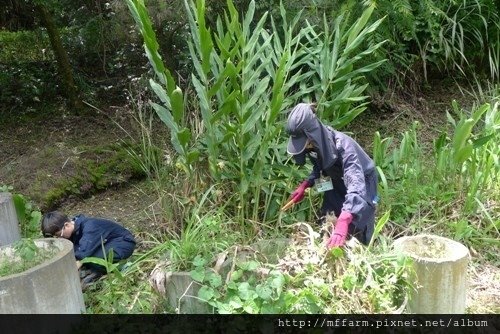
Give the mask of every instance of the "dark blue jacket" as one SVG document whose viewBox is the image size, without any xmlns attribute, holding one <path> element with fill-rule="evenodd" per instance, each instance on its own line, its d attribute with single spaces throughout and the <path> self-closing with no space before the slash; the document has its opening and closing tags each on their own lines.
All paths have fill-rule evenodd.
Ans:
<svg viewBox="0 0 500 334">
<path fill-rule="evenodd" d="M 70 239 L 74 245 L 75 258 L 78 260 L 88 257 L 93 256 L 102 249 L 102 244 L 109 244 L 124 243 L 131 244 L 132 251 L 135 245 L 135 240 L 131 232 L 115 222 L 106 219 L 90 217 L 88 217 L 81 214 L 74 217 L 75 229 Z M 118 254 L 120 258 L 128 258 L 132 253 L 128 254 Z M 117 251 L 119 247 L 114 247 L 115 251 Z"/>
</svg>

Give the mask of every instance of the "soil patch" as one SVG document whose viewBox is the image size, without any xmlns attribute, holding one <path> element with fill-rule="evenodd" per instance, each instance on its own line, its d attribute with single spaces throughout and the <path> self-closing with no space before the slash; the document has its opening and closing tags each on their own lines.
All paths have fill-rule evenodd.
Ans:
<svg viewBox="0 0 500 334">
<path fill-rule="evenodd" d="M 457 100 L 460 106 L 466 109 L 471 107 L 471 101 L 464 96 L 457 87 L 456 83 L 446 80 L 438 80 L 430 83 L 429 87 L 420 92 L 411 95 L 386 93 L 382 95 L 374 96 L 368 109 L 342 130 L 351 134 L 362 146 L 368 152 L 372 153 L 374 133 L 378 131 L 382 138 L 393 137 L 393 145 L 397 145 L 400 141 L 403 133 L 409 129 L 414 122 L 418 122 L 417 134 L 423 147 L 427 149 L 432 148 L 433 140 L 437 138 L 443 130 L 449 129 L 446 113 L 452 111 L 452 100 Z"/>
<path fill-rule="evenodd" d="M 111 188 L 106 191 L 92 195 L 88 198 L 83 199 L 77 198 L 71 198 L 62 203 L 58 209 L 65 213 L 70 217 L 82 213 L 89 216 L 101 217 L 114 220 L 122 224 L 126 227 L 136 232 L 143 231 L 155 232 L 158 227 L 158 223 L 156 219 L 158 212 L 156 195 L 152 190 L 148 181 L 131 181 L 117 188 Z"/>
<path fill-rule="evenodd" d="M 134 121 L 128 109 L 111 107 L 107 113 L 101 112 L 84 116 L 67 115 L 63 112 L 56 112 L 46 115 L 51 121 L 26 117 L 18 123 L 8 120 L 0 123 L 0 185 L 10 185 L 14 187 L 14 191 L 26 195 L 44 210 L 54 209 L 64 200 L 71 197 L 84 198 L 96 192 L 125 183 L 132 179 L 143 177 L 143 172 L 128 152 L 136 145 L 127 134 L 134 133 Z"/>
<path fill-rule="evenodd" d="M 483 264 L 475 266 L 469 266 L 469 272 L 468 270 L 470 284 L 469 285 L 467 297 L 467 313 L 484 314 L 489 313 L 496 314 L 500 314 L 500 270 L 498 267 L 488 264 Z"/>
</svg>

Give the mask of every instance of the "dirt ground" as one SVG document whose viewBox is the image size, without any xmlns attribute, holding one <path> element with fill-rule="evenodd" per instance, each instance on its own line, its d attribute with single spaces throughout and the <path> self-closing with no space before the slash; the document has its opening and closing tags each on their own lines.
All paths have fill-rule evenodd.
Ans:
<svg viewBox="0 0 500 334">
<path fill-rule="evenodd" d="M 109 171 L 111 176 L 105 179 L 89 168 L 97 168 L 117 158 L 116 148 L 131 140 L 129 134 L 134 135 L 137 125 L 131 116 L 131 111 L 123 107 L 111 107 L 104 112 L 96 112 L 89 115 L 77 116 L 58 111 L 48 116 L 49 121 L 37 115 L 24 115 L 0 120 L 0 185 L 13 185 L 14 191 L 29 197 L 41 210 L 57 209 L 73 211 L 88 212 L 92 214 L 119 218 L 125 222 L 138 220 L 136 210 L 141 208 L 139 201 L 147 206 L 151 199 L 147 190 L 139 190 L 147 187 L 140 182 L 126 168 Z M 52 205 L 46 206 L 47 197 L 52 195 L 62 197 Z M 94 182 L 101 182 L 104 191 L 95 187 Z M 117 169 L 119 163 L 128 164 L 121 161 L 109 166 Z M 93 152 L 94 147 L 100 148 Z"/>
<path fill-rule="evenodd" d="M 133 133 L 134 125 L 130 110 L 123 107 L 108 107 L 105 111 L 89 116 L 76 116 L 61 112 L 55 113 L 49 122 L 40 115 L 25 117 L 12 117 L 0 120 L 0 185 L 10 185 L 14 187 L 14 191 L 28 196 L 36 202 L 38 192 L 49 191 L 57 182 L 74 175 L 78 165 L 79 147 L 123 142 L 127 136 L 126 132 Z M 446 125 L 445 111 L 451 109 L 451 98 L 457 98 L 467 104 L 467 98 L 459 94 L 456 89 L 438 86 L 428 92 L 426 98 L 415 98 L 411 100 L 400 97 L 389 96 L 381 97 L 370 110 L 356 120 L 346 129 L 370 152 L 374 129 L 380 131 L 383 136 L 398 136 L 416 120 L 422 125 L 425 134 L 422 139 L 429 143 L 437 135 L 436 126 L 442 127 Z M 158 210 L 155 205 L 157 199 L 147 180 L 124 179 L 102 191 L 89 193 L 84 196 L 71 196 L 61 201 L 56 208 L 70 215 L 79 213 L 110 218 L 120 222 L 137 233 L 146 232 L 155 229 L 155 216 Z M 470 273 L 471 283 L 468 299 L 468 306 L 471 312 L 478 313 L 493 309 L 500 313 L 500 301 L 499 288 L 500 269 L 493 266 L 474 266 Z"/>
</svg>

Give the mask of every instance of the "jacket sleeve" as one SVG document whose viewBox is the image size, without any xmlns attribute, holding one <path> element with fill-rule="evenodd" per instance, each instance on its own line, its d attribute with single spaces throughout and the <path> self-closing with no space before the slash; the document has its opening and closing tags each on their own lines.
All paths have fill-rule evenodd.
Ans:
<svg viewBox="0 0 500 334">
<path fill-rule="evenodd" d="M 353 214 L 358 214 L 366 207 L 367 203 L 365 199 L 366 197 L 366 189 L 364 172 L 360 163 L 354 147 L 348 144 L 343 146 L 342 158 L 344 183 L 346 187 L 346 193 L 345 200 L 342 207 L 342 211 L 347 211 Z"/>
<path fill-rule="evenodd" d="M 81 237 L 78 243 L 74 245 L 75 258 L 78 260 L 88 257 L 92 256 L 103 243 L 105 243 L 106 235 L 103 235 L 103 230 L 98 226 L 94 223 L 90 223 L 85 226 Z"/>
<path fill-rule="evenodd" d="M 310 185 L 310 186 L 314 186 L 315 182 L 315 180 L 319 178 L 321 174 L 321 169 L 318 163 L 317 159 L 310 158 L 310 160 L 313 165 L 313 169 L 307 179 Z"/>
</svg>

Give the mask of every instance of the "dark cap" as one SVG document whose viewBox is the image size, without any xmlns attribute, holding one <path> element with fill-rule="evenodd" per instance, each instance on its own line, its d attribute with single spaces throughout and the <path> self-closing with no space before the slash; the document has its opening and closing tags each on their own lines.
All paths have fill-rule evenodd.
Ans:
<svg viewBox="0 0 500 334">
<path fill-rule="evenodd" d="M 318 120 L 312 109 L 310 104 L 300 103 L 292 109 L 288 117 L 286 130 L 290 137 L 288 142 L 287 151 L 289 154 L 296 155 L 303 153 L 307 144 L 307 137 L 306 133 L 316 127 Z"/>
</svg>

